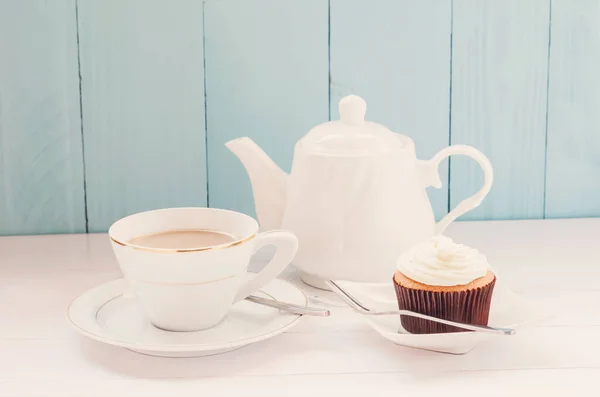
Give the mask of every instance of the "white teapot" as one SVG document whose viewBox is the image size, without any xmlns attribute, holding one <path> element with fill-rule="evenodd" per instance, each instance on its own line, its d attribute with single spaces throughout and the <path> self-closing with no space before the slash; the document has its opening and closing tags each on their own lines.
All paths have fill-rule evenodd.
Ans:
<svg viewBox="0 0 600 397">
<path fill-rule="evenodd" d="M 293 264 L 302 271 L 302 279 L 308 284 L 323 288 L 325 279 L 336 279 L 363 282 L 388 282 L 393 276 L 398 256 L 407 249 L 434 235 L 442 233 L 449 223 L 480 204 L 491 188 L 493 173 L 491 163 L 481 152 L 470 146 L 454 145 L 441 150 L 431 160 L 421 161 L 416 158 L 414 142 L 409 137 L 395 133 L 379 124 L 364 120 L 367 105 L 362 98 L 351 94 L 339 102 L 340 120 L 327 122 L 315 127 L 296 143 L 291 171 L 289 175 L 284 172 L 248 137 L 238 138 L 225 144 L 240 159 L 251 181 L 257 217 L 262 229 L 285 228 L 295 233 L 299 240 L 299 248 Z M 483 187 L 471 197 L 463 201 L 437 224 L 425 188 L 429 186 L 442 187 L 437 168 L 442 159 L 454 154 L 466 155 L 476 160 L 483 169 L 485 176 Z"/>
</svg>

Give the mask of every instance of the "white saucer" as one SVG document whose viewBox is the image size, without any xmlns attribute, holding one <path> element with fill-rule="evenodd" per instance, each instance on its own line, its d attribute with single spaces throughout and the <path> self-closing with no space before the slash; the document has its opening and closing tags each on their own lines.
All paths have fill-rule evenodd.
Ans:
<svg viewBox="0 0 600 397">
<path fill-rule="evenodd" d="M 421 349 L 453 354 L 465 354 L 475 348 L 478 344 L 491 338 L 510 338 L 514 336 L 495 335 L 487 333 L 467 331 L 463 332 L 436 334 L 411 334 L 402 328 L 399 315 L 392 315 L 376 316 L 362 315 L 368 324 L 383 337 L 396 344 Z M 514 293 L 501 282 L 497 281 L 493 294 L 488 326 L 512 328 L 518 330 L 525 326 L 529 326 L 551 317 L 546 309 L 534 304 L 523 297 Z M 391 282 L 383 284 L 368 284 L 344 281 L 337 281 L 341 287 L 366 306 L 377 311 L 398 310 L 398 304 L 394 288 Z"/>
<path fill-rule="evenodd" d="M 270 338 L 283 332 L 295 324 L 301 316 L 246 301 L 235 304 L 225 319 L 219 325 L 207 330 L 195 332 L 171 332 L 155 328 L 142 314 L 135 298 L 125 294 L 128 285 L 124 279 L 118 279 L 96 287 L 77 297 L 71 304 L 68 310 L 68 319 L 78 332 L 90 338 L 108 344 L 123 347 L 142 354 L 165 357 L 194 357 L 218 354 L 234 350 L 250 344 Z M 286 281 L 274 280 L 254 295 L 300 305 L 308 305 L 308 299 L 302 291 Z"/>
</svg>

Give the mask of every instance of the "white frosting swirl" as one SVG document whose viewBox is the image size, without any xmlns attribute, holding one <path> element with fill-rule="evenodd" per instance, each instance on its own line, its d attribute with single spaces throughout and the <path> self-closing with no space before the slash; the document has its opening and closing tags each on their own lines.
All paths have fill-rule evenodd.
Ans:
<svg viewBox="0 0 600 397">
<path fill-rule="evenodd" d="M 459 244 L 454 243 L 452 239 L 444 236 L 436 236 L 405 252 L 400 257 L 397 263 L 397 269 L 407 277 L 423 284 L 435 286 L 448 286 L 465 285 L 476 279 L 484 276 L 490 268 L 485 256 L 475 249 Z"/>
</svg>

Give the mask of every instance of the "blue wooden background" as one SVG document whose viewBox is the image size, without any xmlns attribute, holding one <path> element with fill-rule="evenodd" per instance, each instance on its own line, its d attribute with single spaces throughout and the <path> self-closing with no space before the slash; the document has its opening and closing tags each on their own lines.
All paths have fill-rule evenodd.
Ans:
<svg viewBox="0 0 600 397">
<path fill-rule="evenodd" d="M 250 185 L 241 164 L 222 144 L 233 137 L 249 135 L 286 171 L 290 170 L 293 144 L 314 125 L 338 117 L 337 101 L 351 92 L 360 95 L 368 101 L 368 117 L 416 140 L 419 156 L 426 159 L 448 144 L 464 143 L 476 146 L 490 158 L 495 168 L 495 184 L 483 205 L 460 219 L 510 219 L 600 216 L 600 0 L 208 0 L 149 1 L 145 0 L 0 0 L 0 235 L 105 231 L 119 217 L 147 209 L 181 205 L 231 208 L 254 214 Z M 456 157 L 443 165 L 445 189 L 428 191 L 438 217 L 479 188 L 482 174 L 473 163 Z"/>
</svg>

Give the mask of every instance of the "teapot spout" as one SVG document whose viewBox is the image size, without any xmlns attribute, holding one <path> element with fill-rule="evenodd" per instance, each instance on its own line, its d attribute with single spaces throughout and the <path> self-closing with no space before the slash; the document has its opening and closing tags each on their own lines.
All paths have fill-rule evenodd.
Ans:
<svg viewBox="0 0 600 397">
<path fill-rule="evenodd" d="M 282 170 L 275 163 L 254 141 L 247 137 L 242 137 L 226 142 L 225 146 L 238 157 L 245 169 L 251 182 L 256 214 L 261 229 L 266 230 L 279 229 L 281 225 L 286 198 L 287 182 L 288 175 Z"/>
</svg>

